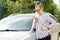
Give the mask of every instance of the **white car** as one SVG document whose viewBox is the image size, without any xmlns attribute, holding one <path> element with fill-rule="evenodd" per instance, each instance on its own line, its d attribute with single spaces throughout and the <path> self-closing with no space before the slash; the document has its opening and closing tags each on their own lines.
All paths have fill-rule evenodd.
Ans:
<svg viewBox="0 0 60 40">
<path fill-rule="evenodd" d="M 36 40 L 36 36 L 35 32 L 33 28 L 34 25 L 33 20 L 34 14 L 13 14 L 9 16 L 4 18 L 1 20 L 0 21 L 0 40 Z"/>
<path fill-rule="evenodd" d="M 4 17 L 1 21 L 0 19 L 0 40 L 36 40 L 35 32 L 33 30 L 33 26 L 32 28 L 33 24 L 33 14 L 13 14 L 9 16 L 5 18 Z"/>
</svg>

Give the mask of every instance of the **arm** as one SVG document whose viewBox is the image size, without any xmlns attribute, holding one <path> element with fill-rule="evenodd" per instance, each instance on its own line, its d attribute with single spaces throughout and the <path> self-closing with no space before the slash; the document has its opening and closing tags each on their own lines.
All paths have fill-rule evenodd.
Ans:
<svg viewBox="0 0 60 40">
<path fill-rule="evenodd" d="M 36 31 L 36 21 L 34 16 L 33 21 L 33 31 Z"/>
<path fill-rule="evenodd" d="M 50 24 L 50 25 L 46 27 L 45 25 L 41 27 L 41 30 L 48 30 L 53 27 L 56 26 L 56 21 L 48 15 L 46 15 L 46 21 L 47 21 L 52 24 Z"/>
<path fill-rule="evenodd" d="M 56 21 L 48 15 L 46 17 L 47 21 L 51 23 L 48 27 L 49 28 L 55 27 L 56 25 Z"/>
<path fill-rule="evenodd" d="M 33 22 L 34 24 L 34 28 L 36 28 L 36 24 L 38 21 L 38 17 L 36 15 L 33 20 L 35 20 Z"/>
</svg>

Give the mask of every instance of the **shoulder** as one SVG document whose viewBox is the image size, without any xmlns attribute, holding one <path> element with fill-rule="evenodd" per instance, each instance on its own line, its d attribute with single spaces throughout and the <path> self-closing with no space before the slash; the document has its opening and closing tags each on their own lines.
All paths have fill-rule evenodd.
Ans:
<svg viewBox="0 0 60 40">
<path fill-rule="evenodd" d="M 43 14 L 44 18 L 51 18 L 51 16 L 54 16 L 52 14 L 48 12 L 44 12 L 44 16 Z"/>
<path fill-rule="evenodd" d="M 47 17 L 50 15 L 52 15 L 48 12 L 44 12 L 44 15 L 42 16 Z"/>
<path fill-rule="evenodd" d="M 48 12 L 44 12 L 44 16 L 54 16 L 52 14 Z"/>
</svg>

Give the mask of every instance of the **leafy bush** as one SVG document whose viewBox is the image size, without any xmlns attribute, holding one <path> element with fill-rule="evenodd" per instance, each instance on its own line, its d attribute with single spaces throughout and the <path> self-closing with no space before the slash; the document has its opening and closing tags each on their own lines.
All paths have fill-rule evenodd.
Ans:
<svg viewBox="0 0 60 40">
<path fill-rule="evenodd" d="M 8 12 L 13 13 L 30 13 L 34 12 L 34 11 L 33 5 L 34 7 L 33 3 L 34 4 L 33 1 L 34 0 L 14 0 L 16 1 L 12 0 L 8 0 Z"/>
<path fill-rule="evenodd" d="M 5 18 L 5 14 L 7 13 L 7 1 L 5 0 L 0 0 L 0 18 L 1 20 L 4 16 Z"/>
<path fill-rule="evenodd" d="M 0 16 L 1 18 L 0 19 L 13 13 L 33 13 L 34 11 L 34 1 L 32 0 L 0 0 Z M 52 1 L 54 0 L 46 0 L 42 3 L 43 5 L 44 11 L 49 12 L 55 16 L 56 16 L 56 17 L 60 23 L 60 17 L 59 19 L 60 15 L 60 9 L 57 9 L 57 8 L 56 4 Z M 1 5 L 2 5 L 2 6 L 1 7 Z M 7 8 L 8 8 L 8 9 L 7 10 Z M 7 12 L 7 13 L 6 14 L 6 12 Z"/>
</svg>

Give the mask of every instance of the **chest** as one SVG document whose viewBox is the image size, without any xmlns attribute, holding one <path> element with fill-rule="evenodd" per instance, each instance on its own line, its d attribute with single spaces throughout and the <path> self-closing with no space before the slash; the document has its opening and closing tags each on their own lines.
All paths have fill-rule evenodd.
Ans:
<svg viewBox="0 0 60 40">
<path fill-rule="evenodd" d="M 39 16 L 38 22 L 41 23 L 46 23 L 47 21 L 46 17 L 42 15 L 43 16 Z"/>
</svg>

